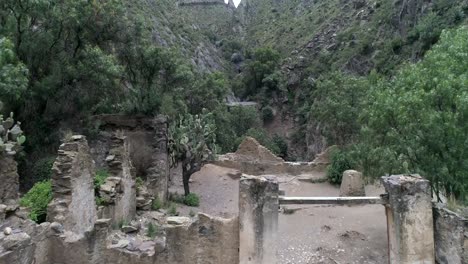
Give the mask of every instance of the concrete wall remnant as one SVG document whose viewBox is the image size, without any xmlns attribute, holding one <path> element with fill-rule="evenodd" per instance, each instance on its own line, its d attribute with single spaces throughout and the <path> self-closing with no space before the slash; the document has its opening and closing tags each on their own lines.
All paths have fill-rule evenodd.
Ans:
<svg viewBox="0 0 468 264">
<path fill-rule="evenodd" d="M 388 226 L 389 242 L 389 258 L 391 264 L 431 264 L 435 263 L 434 239 L 434 227 L 433 223 L 431 189 L 429 182 L 418 175 L 394 175 L 381 178 L 388 195 L 388 204 L 386 208 Z"/>
<path fill-rule="evenodd" d="M 239 192 L 239 235 L 240 239 L 239 258 L 239 263 L 244 264 L 275 264 L 277 250 L 276 246 L 278 237 L 277 236 L 278 225 L 279 193 L 278 182 L 273 179 L 268 179 L 263 177 L 243 176 L 240 181 Z"/>
<path fill-rule="evenodd" d="M 49 204 L 47 212 L 47 220 L 50 222 L 57 222 L 63 225 L 65 229 L 73 232 L 77 234 L 82 234 L 92 229 L 96 219 L 96 214 L 94 188 L 95 167 L 85 136 L 77 135 L 72 137 L 60 146 L 57 159 L 53 164 L 51 181 L 52 183 L 53 200 Z"/>
</svg>

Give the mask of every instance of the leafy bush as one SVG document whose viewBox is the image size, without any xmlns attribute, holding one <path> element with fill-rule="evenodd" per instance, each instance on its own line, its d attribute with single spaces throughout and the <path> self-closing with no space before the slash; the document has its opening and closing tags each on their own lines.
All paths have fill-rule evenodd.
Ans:
<svg viewBox="0 0 468 264">
<path fill-rule="evenodd" d="M 342 180 L 342 178 L 343 172 L 347 170 L 352 169 L 352 163 L 349 157 L 346 152 L 336 149 L 331 155 L 331 164 L 328 166 L 327 171 L 327 177 L 330 183 L 335 184 L 340 184 Z"/>
<path fill-rule="evenodd" d="M 176 216 L 179 215 L 179 211 L 178 213 L 177 208 L 175 204 L 173 203 L 171 203 L 168 210 L 168 214 L 172 216 Z"/>
<path fill-rule="evenodd" d="M 21 206 L 28 207 L 31 211 L 29 215 L 30 219 L 38 223 L 45 222 L 46 218 L 47 211 L 47 207 L 49 203 L 52 199 L 52 188 L 50 180 L 46 181 L 38 182 L 21 198 L 20 203 Z"/>
<path fill-rule="evenodd" d="M 100 186 L 104 184 L 106 180 L 109 175 L 108 171 L 102 169 L 97 171 L 94 180 L 94 187 L 96 191 L 99 191 Z"/>
<path fill-rule="evenodd" d="M 197 207 L 199 206 L 200 202 L 199 196 L 194 193 L 191 193 L 186 196 L 185 196 L 184 200 L 184 204 L 188 206 Z"/>
<path fill-rule="evenodd" d="M 151 222 L 150 221 L 147 225 L 147 229 L 146 236 L 147 236 L 153 239 L 156 237 L 157 231 L 157 227 Z"/>
<path fill-rule="evenodd" d="M 274 114 L 273 109 L 269 106 L 267 106 L 262 109 L 262 118 L 265 123 L 269 123 L 269 122 L 273 121 L 274 117 Z"/>
<path fill-rule="evenodd" d="M 44 158 L 40 159 L 34 164 L 33 169 L 36 181 L 42 181 L 49 180 L 51 177 L 52 171 L 52 167 L 55 161 L 55 157 L 46 157 L 48 158 Z"/>
<path fill-rule="evenodd" d="M 160 201 L 159 197 L 155 197 L 157 198 L 153 199 L 151 206 L 151 209 L 156 211 L 157 210 L 161 209 L 163 205 L 161 199 Z"/>
<path fill-rule="evenodd" d="M 276 134 L 273 137 L 273 142 L 277 147 L 279 151 L 277 154 L 281 157 L 283 158 L 287 158 L 288 154 L 288 145 L 285 139 L 282 137 Z"/>
</svg>

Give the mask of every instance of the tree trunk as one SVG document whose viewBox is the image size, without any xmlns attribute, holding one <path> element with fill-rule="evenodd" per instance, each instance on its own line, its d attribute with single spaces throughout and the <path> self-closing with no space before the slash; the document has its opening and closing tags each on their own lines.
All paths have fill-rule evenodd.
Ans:
<svg viewBox="0 0 468 264">
<path fill-rule="evenodd" d="M 183 164 L 182 169 L 183 169 L 182 173 L 183 179 L 183 183 L 185 195 L 186 197 L 189 193 L 190 195 L 190 189 L 189 182 L 191 175 L 190 170 L 187 170 L 187 168 L 186 164 Z"/>
</svg>

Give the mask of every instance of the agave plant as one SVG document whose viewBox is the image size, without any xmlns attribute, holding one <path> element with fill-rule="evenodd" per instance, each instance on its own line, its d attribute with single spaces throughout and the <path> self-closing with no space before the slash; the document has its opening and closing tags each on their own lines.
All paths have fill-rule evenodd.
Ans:
<svg viewBox="0 0 468 264">
<path fill-rule="evenodd" d="M 26 142 L 26 138 L 22 131 L 20 126 L 21 124 L 18 120 L 16 123 L 14 119 L 13 113 L 10 113 L 10 116 L 4 119 L 3 115 L 0 115 L 0 154 L 14 155 L 21 150 L 21 146 Z"/>
</svg>

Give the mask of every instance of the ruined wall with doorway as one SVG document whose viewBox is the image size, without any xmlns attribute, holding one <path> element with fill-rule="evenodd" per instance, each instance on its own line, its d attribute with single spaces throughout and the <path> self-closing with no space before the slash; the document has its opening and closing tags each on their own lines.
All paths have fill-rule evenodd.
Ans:
<svg viewBox="0 0 468 264">
<path fill-rule="evenodd" d="M 112 115 L 101 115 L 93 117 L 92 121 L 97 129 L 95 137 L 90 140 L 90 147 L 98 168 L 109 169 L 106 159 L 109 155 L 111 149 L 112 137 L 118 134 L 126 137 L 131 162 L 135 170 L 136 178 L 140 177 L 145 181 L 148 188 L 148 192 L 154 197 L 159 197 L 162 201 L 166 201 L 167 197 L 167 191 L 169 180 L 169 160 L 167 148 L 168 136 L 168 122 L 166 117 L 160 116 L 153 118 L 138 116 Z"/>
</svg>

